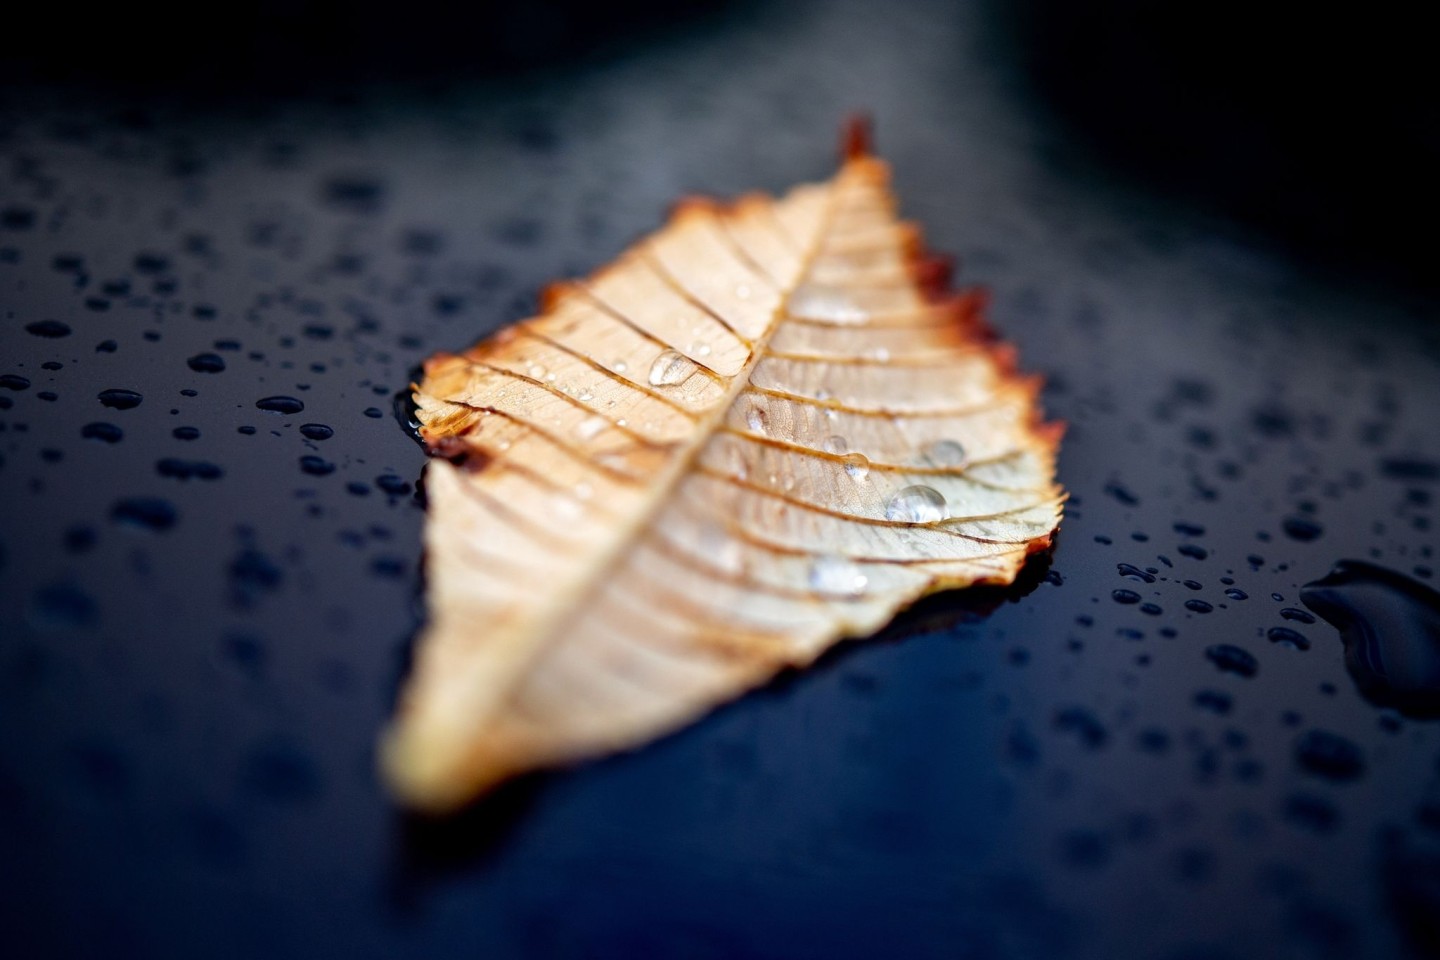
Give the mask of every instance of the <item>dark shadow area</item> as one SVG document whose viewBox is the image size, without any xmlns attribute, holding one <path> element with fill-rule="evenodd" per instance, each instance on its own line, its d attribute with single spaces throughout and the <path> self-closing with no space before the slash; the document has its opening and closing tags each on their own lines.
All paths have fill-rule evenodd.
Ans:
<svg viewBox="0 0 1440 960">
<path fill-rule="evenodd" d="M 14 15 L 0 62 L 0 82 L 104 84 L 106 88 L 138 93 L 181 93 L 194 98 L 306 94 L 356 82 L 458 80 L 522 73 L 580 58 L 604 56 L 690 26 L 713 25 L 742 3 L 712 0 L 667 5 L 650 0 L 618 0 L 600 5 L 563 0 L 515 3 L 452 4 L 428 0 L 395 5 L 368 0 L 295 0 L 207 6 L 164 0 L 136 5 L 90 4 L 60 6 L 32 5 Z"/>
<path fill-rule="evenodd" d="M 1258 229 L 1324 269 L 1370 274 L 1432 291 L 1437 288 L 1428 233 L 1440 209 L 1433 173 L 1440 162 L 1440 127 L 1435 104 L 1430 32 L 1420 26 L 1421 8 L 1389 2 L 1327 12 L 1273 3 L 1222 2 L 1153 4 L 1130 0 L 1083 4 L 1025 0 L 992 6 L 998 43 L 1030 88 L 1069 133 L 1061 162 L 1092 161 L 1166 194 Z"/>
<path fill-rule="evenodd" d="M 507 782 L 457 814 L 440 817 L 403 813 L 397 816 L 393 858 L 387 891 L 390 905 L 401 916 L 412 916 L 423 907 L 423 902 L 431 889 L 473 869 L 496 855 L 515 834 L 516 825 L 526 816 L 551 774 L 542 772 L 529 774 Z"/>
</svg>

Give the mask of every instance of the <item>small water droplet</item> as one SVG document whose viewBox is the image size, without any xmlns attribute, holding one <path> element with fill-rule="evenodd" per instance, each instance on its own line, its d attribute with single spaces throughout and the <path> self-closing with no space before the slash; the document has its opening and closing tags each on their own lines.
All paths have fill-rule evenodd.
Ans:
<svg viewBox="0 0 1440 960">
<path fill-rule="evenodd" d="M 843 456 L 844 470 L 850 478 L 857 481 L 862 481 L 867 478 L 870 468 L 869 460 L 861 453 L 851 453 Z M 927 487 L 912 487 L 908 490 L 928 490 L 939 498 L 939 508 L 942 514 L 934 519 L 944 519 L 944 506 L 945 502 L 943 496 Z M 887 518 L 889 509 L 887 504 Z"/>
<path fill-rule="evenodd" d="M 224 371 L 226 367 L 225 360 L 216 353 L 202 353 L 190 357 L 186 364 L 195 372 L 216 373 Z"/>
<path fill-rule="evenodd" d="M 82 427 L 81 436 L 87 439 L 95 439 L 112 444 L 120 441 L 123 437 L 123 432 L 120 427 L 106 422 L 92 422 Z"/>
<path fill-rule="evenodd" d="M 318 441 L 326 440 L 332 437 L 334 433 L 333 429 L 327 425 L 315 423 L 308 423 L 303 425 L 299 428 L 302 435 L 308 439 Z"/>
<path fill-rule="evenodd" d="M 101 391 L 97 396 L 103 406 L 119 410 L 131 409 L 139 405 L 143 399 L 142 395 L 136 391 L 119 388 L 112 388 Z"/>
<path fill-rule="evenodd" d="M 687 380 L 693 371 L 695 365 L 687 358 L 673 349 L 667 349 L 657 356 L 649 370 L 648 379 L 651 386 L 672 386 Z"/>
<path fill-rule="evenodd" d="M 712 350 L 711 346 L 706 342 L 697 340 L 690 343 L 687 349 L 687 353 L 694 357 L 706 357 L 710 355 Z"/>
<path fill-rule="evenodd" d="M 858 595 L 868 583 L 868 579 L 854 563 L 843 557 L 832 555 L 822 555 L 814 559 L 809 568 L 807 580 L 810 587 L 821 593 L 850 597 Z"/>
<path fill-rule="evenodd" d="M 623 374 L 628 371 L 628 364 L 623 360 L 617 359 L 611 363 L 611 369 L 616 373 Z"/>
<path fill-rule="evenodd" d="M 962 444 L 950 439 L 941 439 L 928 444 L 923 450 L 921 456 L 922 462 L 937 467 L 955 467 L 963 465 L 966 461 L 966 451 Z"/>
<path fill-rule="evenodd" d="M 912 485 L 901 490 L 892 496 L 886 503 L 885 516 L 887 520 L 895 522 L 918 523 L 929 523 L 944 520 L 948 515 L 948 505 L 943 495 L 931 487 L 922 485 Z"/>
<path fill-rule="evenodd" d="M 767 414 L 758 404 L 752 403 L 748 407 L 745 416 L 747 427 L 753 432 L 765 435 L 767 427 Z"/>
<path fill-rule="evenodd" d="M 583 441 L 588 441 L 592 439 L 609 426 L 609 422 L 604 418 L 599 416 L 590 416 L 580 422 L 576 428 L 576 434 Z"/>
<path fill-rule="evenodd" d="M 547 372 L 546 368 L 543 365 L 536 363 L 528 365 L 527 372 L 530 377 L 537 380 L 544 378 Z"/>
<path fill-rule="evenodd" d="M 822 444 L 822 448 L 825 452 L 842 457 L 849 449 L 848 441 L 843 436 L 835 435 L 827 438 Z"/>
<path fill-rule="evenodd" d="M 260 410 L 282 414 L 290 415 L 298 413 L 304 410 L 304 403 L 296 398 L 285 396 L 270 396 L 256 401 L 255 406 Z"/>
</svg>

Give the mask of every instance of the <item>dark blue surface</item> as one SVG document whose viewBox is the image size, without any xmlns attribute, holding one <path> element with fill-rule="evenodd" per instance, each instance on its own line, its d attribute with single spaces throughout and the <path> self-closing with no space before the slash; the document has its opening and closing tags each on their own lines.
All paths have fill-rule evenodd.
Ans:
<svg viewBox="0 0 1440 960">
<path fill-rule="evenodd" d="M 283 99 L 192 100 L 183 86 L 131 100 L 84 85 L 12 86 L 0 94 L 0 853 L 0 939 L 21 956 L 1309 957 L 1402 955 L 1437 939 L 1440 739 L 1434 724 L 1377 710 L 1353 686 L 1336 629 L 1284 614 L 1341 558 L 1368 560 L 1434 585 L 1440 349 L 1432 300 L 1294 257 L 1255 231 L 1103 176 L 1024 90 L 989 19 L 966 6 L 853 4 L 741 10 L 574 66 L 459 82 L 375 84 Z M 871 108 L 906 211 L 995 294 L 993 322 L 1048 379 L 1047 411 L 1070 422 L 1059 473 L 1073 497 L 1053 561 L 1012 592 L 930 601 L 885 631 L 637 753 L 516 783 L 451 825 L 409 823 L 390 806 L 373 773 L 373 748 L 418 624 L 421 452 L 392 415 L 418 361 L 527 314 L 544 282 L 603 265 L 689 191 L 724 195 L 828 176 L 838 119 L 856 107 Z M 1278 627 L 1302 634 L 1305 651 L 1266 639 Z M 256 407 L 272 396 L 303 402 L 294 414 Z"/>
</svg>

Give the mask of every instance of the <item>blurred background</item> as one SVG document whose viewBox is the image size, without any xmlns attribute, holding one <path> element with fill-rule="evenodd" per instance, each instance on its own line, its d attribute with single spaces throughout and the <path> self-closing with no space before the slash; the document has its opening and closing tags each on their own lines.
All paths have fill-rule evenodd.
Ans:
<svg viewBox="0 0 1440 960">
<path fill-rule="evenodd" d="M 1433 591 L 1440 354 L 1433 261 L 1440 131 L 1420 15 L 1394 2 L 1334 15 L 1266 3 L 795 2 L 445 4 L 35 5 L 11 13 L 0 64 L 0 850 L 0 939 L 25 957 L 526 956 L 1303 957 L 1436 955 L 1440 945 L 1440 740 L 1426 710 L 1373 701 L 1348 672 L 1341 635 L 1300 597 L 1340 560 L 1365 560 L 1394 573 L 1374 600 L 1383 648 L 1433 683 L 1440 605 Z M 994 294 L 993 323 L 1047 379 L 1046 410 L 1069 424 L 1059 476 L 1073 496 L 1056 553 L 1013 589 L 931 601 L 884 631 L 641 752 L 517 783 L 453 824 L 413 823 L 393 810 L 373 777 L 373 749 L 420 620 L 423 453 L 404 430 L 403 395 L 417 363 L 531 313 L 542 284 L 605 264 L 685 194 L 776 190 L 832 172 L 840 120 L 869 111 L 906 213 Z"/>
</svg>

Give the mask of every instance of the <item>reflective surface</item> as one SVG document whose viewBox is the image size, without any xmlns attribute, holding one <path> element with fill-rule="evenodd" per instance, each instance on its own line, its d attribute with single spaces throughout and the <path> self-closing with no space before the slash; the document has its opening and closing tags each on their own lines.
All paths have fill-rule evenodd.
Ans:
<svg viewBox="0 0 1440 960">
<path fill-rule="evenodd" d="M 1257 233 L 1101 175 L 1026 93 L 980 13 L 919 4 L 889 11 L 858 5 L 753 10 L 628 51 L 505 81 L 381 86 L 275 102 L 188 103 L 183 91 L 137 103 L 76 88 L 8 88 L 0 104 L 0 667 L 0 934 L 30 956 L 639 956 L 1269 956 L 1394 955 L 1437 937 L 1437 728 L 1370 705 L 1348 675 L 1340 634 L 1302 604 L 1299 590 L 1345 559 L 1368 561 L 1433 587 L 1440 353 L 1431 302 L 1293 257 Z M 1047 412 L 1070 423 L 1059 478 L 1074 495 L 1053 561 L 1015 591 L 924 604 L 883 633 L 639 753 L 516 784 L 455 824 L 406 823 L 378 790 L 372 752 L 418 621 L 421 453 L 391 411 L 416 362 L 530 312 L 542 283 L 608 261 L 684 192 L 727 194 L 827 175 L 840 116 L 869 106 L 907 211 L 993 295 L 992 320 L 1048 380 Z"/>
</svg>

